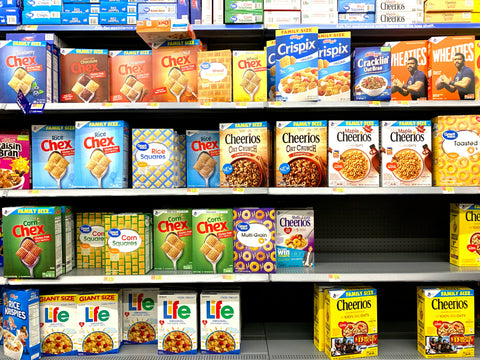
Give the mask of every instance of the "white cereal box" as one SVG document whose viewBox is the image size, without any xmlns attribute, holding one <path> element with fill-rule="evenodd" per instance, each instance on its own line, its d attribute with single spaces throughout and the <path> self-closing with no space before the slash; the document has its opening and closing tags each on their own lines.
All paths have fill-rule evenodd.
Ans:
<svg viewBox="0 0 480 360">
<path fill-rule="evenodd" d="M 186 130 L 186 135 L 187 147 L 186 145 L 187 159 L 187 187 L 203 188 L 204 187 L 219 187 L 220 181 L 220 154 L 219 131 Z"/>
<path fill-rule="evenodd" d="M 154 344 L 157 340 L 157 302 L 158 290 L 146 288 L 123 288 L 123 344 Z"/>
</svg>

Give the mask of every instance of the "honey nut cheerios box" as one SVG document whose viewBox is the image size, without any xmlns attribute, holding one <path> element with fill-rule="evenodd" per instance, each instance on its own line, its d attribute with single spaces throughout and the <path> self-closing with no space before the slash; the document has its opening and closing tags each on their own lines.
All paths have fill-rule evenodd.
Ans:
<svg viewBox="0 0 480 360">
<path fill-rule="evenodd" d="M 5 189 L 30 189 L 31 183 L 30 136 L 28 130 L 23 130 L 21 131 L 4 131 L 0 132 L 0 188 Z"/>
<path fill-rule="evenodd" d="M 122 316 L 123 330 L 123 344 L 156 344 L 157 340 L 157 303 L 158 289 L 146 288 L 122 288 L 123 298 L 123 312 Z"/>
<path fill-rule="evenodd" d="M 109 213 L 103 212 L 88 212 L 84 213 L 78 212 L 76 215 L 76 244 L 77 248 L 76 252 L 77 260 L 77 266 L 79 269 L 92 268 L 102 268 L 104 264 L 105 239 L 104 216 Z"/>
<path fill-rule="evenodd" d="M 377 309 L 377 289 L 370 287 L 358 287 L 333 288 L 325 290 L 325 354 L 332 359 L 338 358 L 345 359 L 374 356 L 378 356 L 378 332 Z"/>
<path fill-rule="evenodd" d="M 480 204 L 464 204 L 450 203 L 450 263 L 459 266 L 480 266 Z"/>
<path fill-rule="evenodd" d="M 474 333 L 475 327 L 474 290 L 466 287 L 417 287 L 417 348 L 421 355 L 427 358 L 470 357 L 474 357 Z"/>
<path fill-rule="evenodd" d="M 265 51 L 233 51 L 232 55 L 233 79 L 233 101 L 236 102 L 263 102 L 267 101 L 267 74 L 266 70 L 267 66 L 266 53 Z"/>
</svg>

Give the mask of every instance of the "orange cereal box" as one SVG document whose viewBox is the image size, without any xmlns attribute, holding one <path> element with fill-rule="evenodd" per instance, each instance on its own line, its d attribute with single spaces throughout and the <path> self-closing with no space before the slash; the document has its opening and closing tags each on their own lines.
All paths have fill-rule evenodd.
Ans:
<svg viewBox="0 0 480 360">
<path fill-rule="evenodd" d="M 263 102 L 267 101 L 267 75 L 266 68 L 267 66 L 266 51 L 233 51 L 233 101 L 247 102 L 251 102 L 255 101 L 259 102 Z"/>
<path fill-rule="evenodd" d="M 475 43 L 475 96 L 476 100 L 480 100 L 480 40 L 476 40 Z"/>
<path fill-rule="evenodd" d="M 475 42 L 475 36 L 466 36 L 453 36 L 433 37 L 429 39 L 428 44 L 429 63 L 428 68 L 428 100 L 475 100 L 475 94 L 474 68 L 475 58 L 474 54 Z"/>
<path fill-rule="evenodd" d="M 232 101 L 232 54 L 231 50 L 223 50 L 219 51 L 206 51 L 198 54 L 198 60 L 199 67 L 198 78 L 199 84 L 198 87 L 198 97 L 200 102 L 228 102 Z"/>
</svg>

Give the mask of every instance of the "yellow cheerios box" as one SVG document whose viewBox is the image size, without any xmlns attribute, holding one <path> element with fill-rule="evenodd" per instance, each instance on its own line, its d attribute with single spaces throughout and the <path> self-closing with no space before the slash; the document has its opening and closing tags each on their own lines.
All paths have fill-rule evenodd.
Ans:
<svg viewBox="0 0 480 360">
<path fill-rule="evenodd" d="M 233 51 L 233 101 L 246 102 L 263 102 L 267 101 L 267 74 L 266 70 L 267 66 L 266 51 Z"/>
<path fill-rule="evenodd" d="M 334 288 L 325 290 L 325 354 L 332 359 L 347 359 L 374 356 L 378 355 L 377 295 L 376 289 L 371 287 L 346 287 L 344 288 Z"/>
<path fill-rule="evenodd" d="M 450 206 L 450 263 L 459 266 L 480 266 L 480 204 L 452 204 Z"/>
<path fill-rule="evenodd" d="M 474 299 L 474 290 L 464 287 L 417 287 L 417 349 L 425 358 L 466 357 L 474 357 L 474 334 L 475 322 Z"/>
<path fill-rule="evenodd" d="M 325 300 L 325 296 L 326 290 L 331 286 L 323 286 L 318 284 L 314 284 L 314 344 L 317 349 L 322 352 L 325 351 L 325 311 L 324 306 Z"/>
</svg>

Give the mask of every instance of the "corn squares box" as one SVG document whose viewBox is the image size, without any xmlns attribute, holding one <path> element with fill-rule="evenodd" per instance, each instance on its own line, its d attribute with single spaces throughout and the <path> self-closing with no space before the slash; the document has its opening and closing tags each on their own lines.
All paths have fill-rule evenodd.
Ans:
<svg viewBox="0 0 480 360">
<path fill-rule="evenodd" d="M 470 0 L 458 0 L 454 1 L 444 0 L 426 0 L 425 3 L 424 8 L 426 12 L 432 12 L 453 11 L 457 11 L 472 12 L 474 9 L 474 1 Z"/>
<path fill-rule="evenodd" d="M 158 289 L 144 288 L 122 288 L 123 298 L 123 344 L 156 344 L 157 340 L 157 305 Z"/>
<path fill-rule="evenodd" d="M 333 286 L 322 286 L 314 283 L 314 322 L 313 339 L 315 347 L 321 352 L 325 352 L 325 326 L 326 322 L 325 315 L 325 300 L 326 290 Z"/>
<path fill-rule="evenodd" d="M 259 102 L 263 102 L 267 101 L 267 74 L 266 70 L 267 66 L 266 59 L 266 51 L 233 51 L 233 101 L 246 102 L 251 102 L 255 101 Z"/>
<path fill-rule="evenodd" d="M 480 204 L 460 204 L 452 203 L 450 206 L 450 263 L 459 266 L 480 266 Z"/>
<path fill-rule="evenodd" d="M 475 96 L 476 100 L 480 100 L 480 40 L 476 40 L 475 43 Z"/>
<path fill-rule="evenodd" d="M 167 209 L 165 210 L 153 210 L 154 230 L 153 242 L 154 250 L 154 268 L 164 270 L 192 270 L 192 218 L 190 209 Z"/>
<path fill-rule="evenodd" d="M 200 295 L 200 322 L 201 326 L 200 335 L 200 349 L 202 354 L 239 354 L 241 345 L 241 325 L 240 302 L 240 291 L 203 291 Z"/>
<path fill-rule="evenodd" d="M 187 187 L 201 188 L 206 187 L 219 187 L 220 181 L 220 154 L 219 131 L 186 130 L 187 172 Z"/>
<path fill-rule="evenodd" d="M 61 207 L 49 206 L 51 207 L 7 207 L 2 209 L 3 220 L 4 250 L 5 261 L 4 266 L 4 277 L 31 278 L 55 278 L 62 274 L 62 228 Z"/>
<path fill-rule="evenodd" d="M 104 261 L 105 238 L 104 217 L 107 213 L 103 212 L 92 212 L 82 213 L 76 213 L 76 253 L 77 259 L 76 264 L 79 269 L 90 268 L 102 268 Z"/>
<path fill-rule="evenodd" d="M 29 189 L 31 184 L 30 165 L 30 144 L 28 131 L 23 131 L 1 132 L 0 135 L 0 188 L 7 189 Z"/>
<path fill-rule="evenodd" d="M 64 356 L 77 355 L 77 350 L 75 345 L 77 342 L 77 329 L 78 325 L 77 316 L 77 294 L 59 292 L 61 293 L 42 294 L 39 299 L 40 305 L 40 316 L 41 350 L 42 356 Z"/>
<path fill-rule="evenodd" d="M 187 185 L 187 144 L 186 135 L 182 134 L 178 134 L 178 144 L 177 148 L 179 167 L 179 187 L 183 188 L 188 186 Z"/>
<path fill-rule="evenodd" d="M 266 49 L 267 63 L 267 101 L 276 101 L 276 41 L 274 40 L 267 41 L 265 51 Z"/>
<path fill-rule="evenodd" d="M 354 63 L 353 67 L 354 73 L 354 100 L 364 100 L 368 101 L 377 100 L 391 100 L 391 53 L 389 47 L 360 47 L 354 49 Z"/>
<path fill-rule="evenodd" d="M 194 291 L 173 291 L 161 290 L 158 295 L 158 349 L 157 351 L 159 355 L 178 354 L 197 354 L 198 346 L 198 330 L 197 293 Z"/>
<path fill-rule="evenodd" d="M 451 115 L 449 116 L 439 116 L 432 119 L 433 151 L 434 160 L 433 165 L 433 186 L 480 186 L 480 115 Z"/>
<path fill-rule="evenodd" d="M 470 357 L 474 356 L 475 305 L 474 298 L 474 291 L 466 287 L 452 287 L 417 287 L 417 348 L 421 355 L 427 358 Z"/>
<path fill-rule="evenodd" d="M 60 206 L 62 211 L 61 215 L 62 225 L 62 273 L 66 273 L 71 271 L 76 261 L 74 251 L 75 251 L 74 230 L 74 223 L 72 210 L 72 206 Z"/>
<path fill-rule="evenodd" d="M 151 214 L 132 213 L 130 214 L 107 214 L 104 218 L 106 249 L 105 247 L 105 267 L 106 275 L 143 275 L 152 269 L 152 243 Z"/>
<path fill-rule="evenodd" d="M 332 359 L 336 358 L 347 359 L 362 357 L 378 356 L 378 332 L 377 309 L 377 290 L 371 287 L 359 287 L 330 288 L 325 290 L 325 354 Z"/>
<path fill-rule="evenodd" d="M 234 232 L 235 232 L 234 243 L 234 272 L 261 273 L 276 273 L 275 234 L 275 209 L 271 208 L 233 208 Z"/>
<path fill-rule="evenodd" d="M 223 50 L 219 51 L 205 51 L 198 54 L 198 62 L 199 66 L 198 79 L 198 101 L 203 102 L 228 102 L 232 101 L 232 54 L 231 50 Z"/>
<path fill-rule="evenodd" d="M 124 188 L 128 187 L 128 166 L 129 144 L 129 131 L 128 124 L 123 121 L 77 121 L 75 124 L 75 172 L 74 185 L 78 188 Z"/>
</svg>

